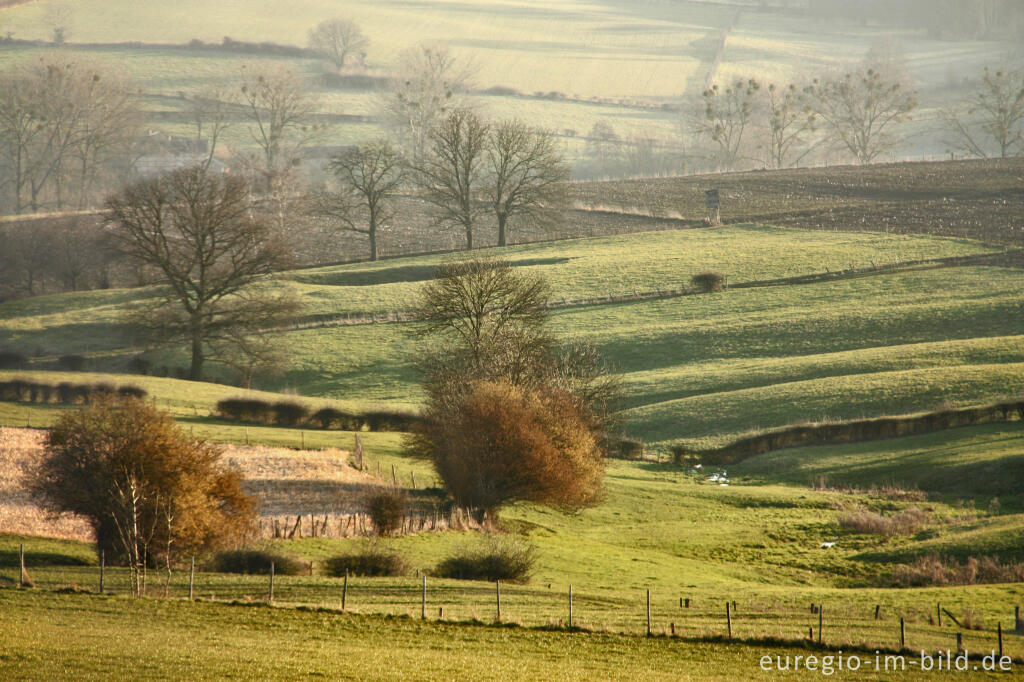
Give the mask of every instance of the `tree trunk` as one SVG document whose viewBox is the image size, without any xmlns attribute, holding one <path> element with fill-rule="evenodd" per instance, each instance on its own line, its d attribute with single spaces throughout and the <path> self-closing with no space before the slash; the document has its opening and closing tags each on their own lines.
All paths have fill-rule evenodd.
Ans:
<svg viewBox="0 0 1024 682">
<path fill-rule="evenodd" d="M 497 213 L 498 227 L 498 246 L 506 246 L 506 226 L 507 216 L 502 212 Z"/>
<path fill-rule="evenodd" d="M 192 321 L 191 330 L 191 356 L 190 379 L 196 381 L 201 380 L 202 374 L 202 369 L 205 358 L 203 352 L 203 338 L 204 336 L 202 324 L 194 316 Z"/>
<path fill-rule="evenodd" d="M 470 224 L 465 226 L 466 234 L 466 250 L 473 250 L 473 242 L 472 225 Z"/>
<path fill-rule="evenodd" d="M 376 211 L 373 205 L 371 205 L 369 217 L 368 230 L 367 232 L 369 241 L 370 261 L 377 261 L 378 257 L 376 240 L 377 224 L 377 216 Z"/>
</svg>

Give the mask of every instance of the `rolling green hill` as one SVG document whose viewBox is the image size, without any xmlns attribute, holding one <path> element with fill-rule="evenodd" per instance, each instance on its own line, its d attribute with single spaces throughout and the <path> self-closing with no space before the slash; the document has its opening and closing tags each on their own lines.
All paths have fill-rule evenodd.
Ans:
<svg viewBox="0 0 1024 682">
<path fill-rule="evenodd" d="M 920 236 L 824 232 L 754 226 L 731 226 L 718 229 L 657 232 L 483 250 L 480 255 L 502 257 L 549 278 L 558 307 L 553 312 L 553 328 L 559 336 L 584 338 L 600 347 L 622 378 L 625 390 L 624 425 L 628 433 L 659 445 L 685 439 L 698 446 L 717 444 L 747 431 L 804 421 L 910 412 L 1014 397 L 1024 389 L 1024 343 L 1017 315 L 1024 297 L 1024 277 L 1014 268 L 969 266 L 872 272 L 871 265 L 988 253 L 991 249 L 975 242 Z M 415 299 L 417 288 L 449 254 L 295 271 L 283 275 L 279 284 L 296 290 L 304 305 L 298 328 L 273 333 L 289 350 L 291 364 L 283 377 L 263 379 L 262 388 L 339 401 L 355 410 L 380 404 L 408 408 L 419 402 L 413 360 L 421 343 L 407 335 L 408 323 L 336 324 L 339 317 L 403 312 Z M 148 296 L 146 289 L 90 292 L 34 298 L 0 304 L 0 345 L 34 356 L 29 369 L 52 370 L 58 357 L 72 352 L 89 356 L 92 370 L 118 373 L 137 352 L 120 321 L 125 306 Z M 719 293 L 609 302 L 604 297 L 684 287 L 691 274 L 711 268 L 723 271 L 734 285 L 850 268 L 859 269 L 858 276 L 803 283 L 732 289 Z M 172 406 L 205 414 L 233 389 L 145 378 L 142 385 Z M 173 353 L 159 362 L 175 367 L 184 361 Z"/>
</svg>

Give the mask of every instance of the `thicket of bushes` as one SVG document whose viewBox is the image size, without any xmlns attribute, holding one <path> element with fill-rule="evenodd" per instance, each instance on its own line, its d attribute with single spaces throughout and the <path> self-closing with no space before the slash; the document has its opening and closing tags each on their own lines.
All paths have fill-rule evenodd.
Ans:
<svg viewBox="0 0 1024 682">
<path fill-rule="evenodd" d="M 331 407 L 325 407 L 311 413 L 308 407 L 295 401 L 286 401 L 271 402 L 259 399 L 237 397 L 220 400 L 217 404 L 217 414 L 225 420 L 263 424 L 274 424 L 290 426 L 305 426 L 324 429 L 386 431 L 408 431 L 418 418 L 408 412 L 377 410 L 359 415 L 350 413 Z"/>
<path fill-rule="evenodd" d="M 1005 402 L 979 407 L 944 410 L 915 416 L 878 418 L 842 422 L 791 426 L 741 439 L 717 449 L 702 451 L 693 450 L 681 445 L 673 446 L 672 451 L 678 464 L 698 459 L 703 464 L 721 465 L 734 463 L 771 451 L 801 446 L 839 444 L 922 434 L 953 428 L 1003 422 L 1015 417 L 1024 420 L 1024 400 Z"/>
<path fill-rule="evenodd" d="M 364 504 L 367 512 L 371 519 L 378 535 L 390 535 L 401 528 L 408 511 L 409 501 L 408 496 L 403 489 L 396 488 L 381 488 L 367 496 Z"/>
<path fill-rule="evenodd" d="M 212 557 L 206 566 L 207 570 L 214 572 L 241 574 L 269 574 L 271 562 L 276 575 L 302 575 L 309 571 L 308 565 L 293 557 L 265 550 L 245 549 L 220 551 Z"/>
<path fill-rule="evenodd" d="M 434 574 L 439 577 L 468 580 L 503 581 L 517 583 L 527 583 L 530 577 L 536 560 L 534 548 L 526 543 L 512 538 L 489 539 L 483 546 L 462 548 L 436 566 Z"/>
<path fill-rule="evenodd" d="M 1024 582 L 1024 563 L 1011 564 L 1002 562 L 996 557 L 984 556 L 980 558 L 969 557 L 962 564 L 954 559 L 942 558 L 933 555 L 918 558 L 913 564 L 899 564 L 893 569 L 891 577 L 893 585 L 899 587 L 913 587 L 984 584 Z"/>
<path fill-rule="evenodd" d="M 714 271 L 705 271 L 692 276 L 690 282 L 693 287 L 704 292 L 709 292 L 720 291 L 724 288 L 725 276 L 721 273 Z"/>
<path fill-rule="evenodd" d="M 18 402 L 74 404 L 89 404 L 100 398 L 106 398 L 115 396 L 141 398 L 146 397 L 147 392 L 140 387 L 129 385 L 116 386 L 109 383 L 80 384 L 63 382 L 56 385 L 23 379 L 0 381 L 0 400 Z"/>
<path fill-rule="evenodd" d="M 325 571 L 330 575 L 337 577 L 344 576 L 346 572 L 352 575 L 374 577 L 406 575 L 410 570 L 406 562 L 397 552 L 376 544 L 371 544 L 347 554 L 331 557 L 325 561 Z"/>
<path fill-rule="evenodd" d="M 928 524 L 930 517 L 929 512 L 916 508 L 912 508 L 893 515 L 888 516 L 861 508 L 857 508 L 841 514 L 838 521 L 841 528 L 859 533 L 889 536 L 911 534 Z"/>
</svg>

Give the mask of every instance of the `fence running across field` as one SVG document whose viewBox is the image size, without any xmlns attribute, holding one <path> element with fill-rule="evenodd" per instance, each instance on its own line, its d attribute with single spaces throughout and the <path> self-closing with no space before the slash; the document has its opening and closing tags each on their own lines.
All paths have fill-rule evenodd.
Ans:
<svg viewBox="0 0 1024 682">
<path fill-rule="evenodd" d="M 145 594 L 151 598 L 194 599 L 239 603 L 271 603 L 279 607 L 321 608 L 341 612 L 403 616 L 441 622 L 502 623 L 522 626 L 699 639 L 769 640 L 776 643 L 809 644 L 833 649 L 957 651 L 957 643 L 973 655 L 1002 654 L 1024 664 L 1024 625 L 1019 606 L 1008 604 L 997 613 L 985 613 L 984 629 L 978 629 L 981 616 L 962 603 L 895 606 L 887 601 L 874 605 L 852 599 L 829 603 L 799 603 L 793 598 L 734 600 L 696 590 L 678 594 L 637 590 L 634 600 L 606 592 L 556 584 L 515 585 L 435 579 L 424 574 L 402 578 L 328 577 L 315 574 L 311 563 L 307 575 L 235 575 L 186 569 L 169 574 L 156 568 L 148 572 Z M 82 592 L 126 595 L 129 591 L 129 573 L 125 568 L 93 565 L 54 565 L 54 555 L 33 556 L 21 554 L 0 579 L 3 583 L 61 592 Z M 895 591 L 880 598 L 900 597 L 904 593 Z"/>
</svg>

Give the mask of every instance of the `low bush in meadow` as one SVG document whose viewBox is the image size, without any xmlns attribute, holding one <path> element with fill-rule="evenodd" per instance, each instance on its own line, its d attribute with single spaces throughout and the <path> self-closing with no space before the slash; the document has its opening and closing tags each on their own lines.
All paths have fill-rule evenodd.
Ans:
<svg viewBox="0 0 1024 682">
<path fill-rule="evenodd" d="M 372 577 L 401 576 L 409 574 L 409 566 L 402 556 L 396 552 L 378 544 L 373 543 L 346 554 L 335 556 L 327 559 L 324 563 L 326 574 L 337 577 L 344 576 L 346 572 L 350 575 Z"/>
<path fill-rule="evenodd" d="M 530 544 L 508 537 L 489 538 L 482 545 L 463 548 L 441 562 L 434 570 L 434 574 L 439 577 L 467 580 L 503 581 L 517 583 L 525 583 L 529 581 L 536 561 L 535 550 Z"/>
<path fill-rule="evenodd" d="M 267 550 L 249 549 L 220 551 L 213 556 L 206 565 L 208 571 L 223 573 L 246 574 L 269 574 L 271 563 L 273 563 L 275 575 L 301 575 L 308 572 L 308 565 L 295 558 Z"/>
</svg>

